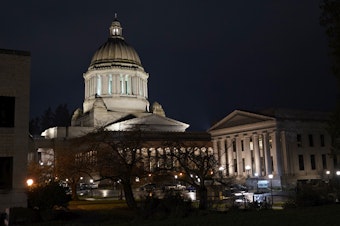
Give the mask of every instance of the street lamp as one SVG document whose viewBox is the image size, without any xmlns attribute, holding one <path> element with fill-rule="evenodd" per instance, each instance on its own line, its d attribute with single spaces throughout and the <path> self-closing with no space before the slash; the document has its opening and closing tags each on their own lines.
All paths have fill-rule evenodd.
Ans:
<svg viewBox="0 0 340 226">
<path fill-rule="evenodd" d="M 248 164 L 247 166 L 246 164 L 245 169 L 247 173 L 247 177 L 249 178 L 250 174 L 249 176 L 251 168 Z"/>
<path fill-rule="evenodd" d="M 272 186 L 273 174 L 269 174 L 268 177 L 270 180 L 271 195 L 271 206 L 273 206 L 273 187 Z"/>
<path fill-rule="evenodd" d="M 26 183 L 27 185 L 27 186 L 31 187 L 32 186 L 34 182 L 33 179 L 27 179 Z"/>
<path fill-rule="evenodd" d="M 223 175 L 224 167 L 222 166 L 220 166 L 218 170 L 219 170 L 219 176 L 222 177 Z"/>
<path fill-rule="evenodd" d="M 328 170 L 326 171 L 327 179 L 327 183 L 329 183 L 330 171 Z"/>
</svg>

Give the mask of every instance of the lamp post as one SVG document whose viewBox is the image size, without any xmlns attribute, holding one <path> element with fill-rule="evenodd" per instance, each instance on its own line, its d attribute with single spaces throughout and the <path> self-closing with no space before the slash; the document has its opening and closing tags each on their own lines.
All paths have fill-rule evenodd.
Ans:
<svg viewBox="0 0 340 226">
<path fill-rule="evenodd" d="M 273 190 L 272 186 L 273 174 L 269 174 L 268 177 L 270 179 L 270 183 L 271 195 L 271 206 L 273 206 Z"/>
<path fill-rule="evenodd" d="M 246 164 L 245 169 L 247 173 L 247 177 L 249 178 L 250 176 L 250 172 L 251 168 L 248 164 L 247 166 Z"/>
<path fill-rule="evenodd" d="M 218 170 L 219 170 L 219 175 L 222 179 L 223 175 L 224 167 L 222 166 L 220 166 Z"/>
<path fill-rule="evenodd" d="M 28 187 L 31 187 L 32 186 L 34 182 L 33 179 L 27 179 L 26 183 Z"/>
<path fill-rule="evenodd" d="M 329 181 L 330 171 L 328 170 L 326 171 L 327 179 L 327 183 L 329 183 Z"/>
</svg>

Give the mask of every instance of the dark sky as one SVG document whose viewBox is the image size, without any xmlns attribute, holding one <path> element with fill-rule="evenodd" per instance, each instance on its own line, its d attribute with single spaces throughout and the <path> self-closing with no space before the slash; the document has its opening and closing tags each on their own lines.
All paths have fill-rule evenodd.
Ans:
<svg viewBox="0 0 340 226">
<path fill-rule="evenodd" d="M 206 130 L 215 120 L 220 120 L 235 109 L 255 111 L 271 107 L 277 107 L 322 110 L 331 110 L 334 105 L 336 97 L 335 79 L 331 73 L 328 44 L 324 29 L 319 24 L 319 0 L 243 0 L 238 1 L 204 0 L 182 0 L 160 1 L 143 0 L 127 1 L 101 0 L 95 1 L 34 0 L 30 1 L 6 1 L 1 3 L 0 25 L 1 29 L 0 48 L 7 49 L 27 50 L 31 52 L 31 117 L 41 115 L 45 109 L 66 103 L 71 111 L 82 106 L 84 94 L 83 75 L 87 68 L 96 49 L 107 40 L 109 27 L 116 12 L 121 23 L 126 42 L 133 46 L 139 54 L 145 70 L 150 74 L 148 86 L 150 105 L 156 100 L 162 105 L 168 117 L 190 124 L 192 130 Z"/>
</svg>

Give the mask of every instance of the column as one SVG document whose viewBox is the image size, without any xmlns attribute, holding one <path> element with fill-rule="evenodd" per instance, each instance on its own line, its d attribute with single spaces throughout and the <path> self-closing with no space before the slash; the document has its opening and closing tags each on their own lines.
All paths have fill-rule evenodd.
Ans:
<svg viewBox="0 0 340 226">
<path fill-rule="evenodd" d="M 84 84 L 85 82 L 85 98 L 89 97 L 88 96 L 88 87 L 89 89 L 88 84 L 88 79 L 85 79 Z"/>
<path fill-rule="evenodd" d="M 234 160 L 232 146 L 232 140 L 231 138 L 227 138 L 227 151 L 228 159 L 227 166 L 229 169 L 229 173 L 230 175 L 234 175 Z"/>
<path fill-rule="evenodd" d="M 143 83 L 144 85 L 143 84 L 144 88 L 144 97 L 147 98 L 148 98 L 147 84 L 147 82 L 145 79 Z"/>
<path fill-rule="evenodd" d="M 245 164 L 251 167 L 251 170 L 249 171 L 249 175 L 253 175 L 254 168 L 253 170 L 252 167 L 251 159 L 250 144 L 250 137 L 244 137 L 244 152 L 245 160 Z"/>
<path fill-rule="evenodd" d="M 115 89 L 116 87 L 115 93 L 117 94 L 121 94 L 121 87 L 120 82 L 121 82 L 119 73 L 118 75 L 115 75 Z"/>
<path fill-rule="evenodd" d="M 107 73 L 105 76 L 104 74 L 101 78 L 103 79 L 101 79 L 102 85 L 102 93 L 103 95 L 107 95 L 109 92 L 108 93 L 109 89 L 109 76 Z"/>
<path fill-rule="evenodd" d="M 222 175 L 225 176 L 226 174 L 226 154 L 225 145 L 226 139 L 221 139 L 220 142 L 220 167 L 223 167 L 224 171 L 223 169 Z"/>
<path fill-rule="evenodd" d="M 260 176 L 262 175 L 261 168 L 260 154 L 259 145 L 258 136 L 257 134 L 253 134 L 253 140 L 254 150 L 255 166 L 255 173 L 259 173 L 257 174 Z"/>
<path fill-rule="evenodd" d="M 238 136 L 236 139 L 236 151 L 237 163 L 237 167 L 238 175 L 242 175 L 243 174 L 243 170 L 242 153 L 241 144 L 241 140 Z"/>
<path fill-rule="evenodd" d="M 281 147 L 279 135 L 277 131 L 276 130 L 273 134 L 272 132 L 272 139 L 273 153 L 272 151 L 273 159 L 273 163 L 274 167 L 273 171 L 280 176 L 281 176 L 282 172 L 282 166 L 280 158 L 281 152 Z"/>
<path fill-rule="evenodd" d="M 264 147 L 263 147 L 265 162 L 265 175 L 271 174 L 272 172 L 271 165 L 271 158 L 269 142 L 269 137 L 266 131 L 264 134 L 263 132 L 263 143 Z"/>
<path fill-rule="evenodd" d="M 220 162 L 219 155 L 218 144 L 218 140 L 213 140 L 213 144 L 214 156 L 215 159 L 218 163 L 218 165 L 222 164 Z"/>
</svg>

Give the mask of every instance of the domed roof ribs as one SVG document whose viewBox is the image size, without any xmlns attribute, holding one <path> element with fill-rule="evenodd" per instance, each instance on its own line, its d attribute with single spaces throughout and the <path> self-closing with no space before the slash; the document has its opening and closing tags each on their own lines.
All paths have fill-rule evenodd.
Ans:
<svg viewBox="0 0 340 226">
<path fill-rule="evenodd" d="M 112 66 L 122 64 L 132 64 L 127 67 L 142 67 L 140 59 L 135 49 L 126 43 L 122 34 L 122 28 L 119 21 L 117 20 L 117 16 L 115 13 L 115 18 L 111 25 L 109 29 L 110 33 L 107 41 L 97 50 L 92 59 L 89 69 L 94 68 L 108 67 L 108 64 Z M 123 65 L 126 66 L 128 65 Z"/>
</svg>

